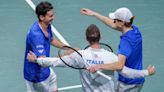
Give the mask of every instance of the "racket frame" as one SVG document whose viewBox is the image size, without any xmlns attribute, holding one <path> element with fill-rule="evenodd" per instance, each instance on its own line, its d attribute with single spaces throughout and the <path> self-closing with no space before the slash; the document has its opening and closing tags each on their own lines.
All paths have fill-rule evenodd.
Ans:
<svg viewBox="0 0 164 92">
<path fill-rule="evenodd" d="M 82 55 L 75 49 L 69 46 L 65 46 L 61 47 L 58 51 L 58 55 L 61 61 L 66 65 L 71 68 L 80 70 L 85 69 L 87 68 L 83 67 L 85 68 L 80 68 L 74 67 L 66 63 L 62 58 L 64 56 L 61 56 L 60 51 L 65 48 L 69 48 L 73 50 L 80 55 L 85 63 L 89 66 L 90 64 L 87 63 L 84 59 Z M 100 75 L 109 80 L 113 79 L 112 78 L 105 74 L 100 71 L 96 71 L 96 73 Z M 112 49 L 109 45 L 102 43 L 101 44 L 106 46 L 110 48 L 112 50 L 110 51 L 114 51 Z M 89 44 L 86 49 L 90 46 Z"/>
</svg>

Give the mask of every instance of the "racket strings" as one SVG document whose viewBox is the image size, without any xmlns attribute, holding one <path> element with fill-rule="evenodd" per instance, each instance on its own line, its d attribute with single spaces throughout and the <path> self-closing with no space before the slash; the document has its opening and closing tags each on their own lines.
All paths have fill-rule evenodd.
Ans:
<svg viewBox="0 0 164 92">
<path fill-rule="evenodd" d="M 62 47 L 65 49 L 61 49 L 58 51 L 59 57 L 63 63 L 72 68 L 77 69 L 86 69 L 86 66 L 82 57 L 82 56 L 78 51 L 71 47 L 66 46 Z M 67 53 L 67 51 L 75 51 L 66 56 L 61 57 L 63 53 Z"/>
<path fill-rule="evenodd" d="M 72 65 L 77 67 L 82 68 L 86 68 L 86 66 L 84 60 L 81 55 L 78 55 L 80 54 L 76 52 L 72 53 L 75 55 L 69 55 L 70 58 L 72 62 Z M 75 65 L 73 65 L 73 64 L 74 64 Z"/>
</svg>

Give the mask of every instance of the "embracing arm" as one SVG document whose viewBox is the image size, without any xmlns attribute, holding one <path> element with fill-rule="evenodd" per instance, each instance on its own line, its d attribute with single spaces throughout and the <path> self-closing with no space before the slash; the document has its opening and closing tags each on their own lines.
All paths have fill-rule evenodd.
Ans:
<svg viewBox="0 0 164 92">
<path fill-rule="evenodd" d="M 37 58 L 35 54 L 31 51 L 27 54 L 27 58 L 29 61 L 30 62 L 38 63 L 39 65 L 43 67 L 47 67 L 51 66 L 54 67 L 58 66 L 61 67 L 65 67 L 66 66 L 61 60 L 59 57 L 39 57 Z M 64 62 L 68 62 L 66 63 L 70 65 L 75 63 L 72 62 L 72 60 L 75 60 L 75 58 L 70 58 L 75 56 L 74 55 L 72 52 L 70 55 L 62 56 L 62 59 L 66 61 Z"/>
<path fill-rule="evenodd" d="M 124 66 L 126 58 L 124 55 L 118 55 L 118 62 L 116 62 L 108 64 L 102 64 L 89 67 L 88 69 L 90 72 L 94 72 L 98 70 L 114 70 L 119 71 L 120 74 L 128 78 L 138 78 L 145 77 L 149 75 L 153 75 L 155 72 L 155 67 L 153 66 L 148 66 L 147 69 L 143 70 L 138 70 L 134 69 Z"/>
<path fill-rule="evenodd" d="M 118 61 L 114 62 L 115 63 L 105 64 L 99 64 L 91 66 L 90 65 L 87 69 L 91 72 L 96 72 L 98 70 L 115 70 L 119 71 L 123 69 L 125 63 L 126 57 L 123 55 L 118 55 Z"/>
<path fill-rule="evenodd" d="M 37 63 L 43 67 L 47 67 L 51 66 L 55 67 L 56 66 L 65 66 L 59 58 L 55 57 L 51 58 L 53 57 L 39 57 L 37 58 L 35 54 L 31 51 L 30 51 L 27 56 L 28 61 L 31 62 Z"/>
<path fill-rule="evenodd" d="M 155 67 L 153 66 L 148 66 L 147 69 L 142 70 L 138 70 L 126 67 L 125 65 L 124 67 L 119 73 L 124 76 L 128 78 L 138 78 L 147 77 L 145 76 L 153 75 L 155 72 Z"/>
<path fill-rule="evenodd" d="M 52 67 L 61 66 L 65 66 L 60 60 L 59 58 L 55 57 L 51 58 L 53 57 L 48 57 L 44 58 L 37 58 L 36 62 L 43 67 L 47 67 L 52 66 Z"/>
</svg>

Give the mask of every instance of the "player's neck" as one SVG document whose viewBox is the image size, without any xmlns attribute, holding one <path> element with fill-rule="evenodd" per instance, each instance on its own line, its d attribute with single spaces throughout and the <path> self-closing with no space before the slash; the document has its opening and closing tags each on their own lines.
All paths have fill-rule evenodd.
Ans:
<svg viewBox="0 0 164 92">
<path fill-rule="evenodd" d="M 91 45 L 92 48 L 96 48 L 96 49 L 100 48 L 98 43 L 95 43 Z"/>
<path fill-rule="evenodd" d="M 123 33 L 125 33 L 133 29 L 132 27 L 124 27 L 123 29 Z"/>
<path fill-rule="evenodd" d="M 122 32 L 123 34 L 133 29 L 131 28 L 133 27 L 123 27 Z"/>
<path fill-rule="evenodd" d="M 47 31 L 48 27 L 48 25 L 43 22 L 39 21 L 39 25 L 40 25 L 42 30 L 45 31 Z"/>
</svg>

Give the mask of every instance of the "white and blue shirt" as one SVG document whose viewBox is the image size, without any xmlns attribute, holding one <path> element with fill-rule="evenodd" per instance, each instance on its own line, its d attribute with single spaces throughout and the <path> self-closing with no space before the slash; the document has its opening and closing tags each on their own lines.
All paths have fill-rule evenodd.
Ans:
<svg viewBox="0 0 164 92">
<path fill-rule="evenodd" d="M 83 56 L 83 60 L 76 52 L 69 55 L 63 57 L 62 59 L 66 61 L 64 62 L 67 62 L 67 64 L 79 67 L 84 67 L 87 61 L 87 66 L 89 62 L 90 65 L 101 64 L 105 64 L 112 63 L 118 61 L 118 57 L 115 54 L 108 51 L 104 49 L 89 48 L 85 50 L 81 50 L 77 51 Z M 115 92 L 114 89 L 114 71 L 101 71 L 112 78 L 110 81 L 103 77 L 98 75 L 95 72 L 94 74 L 89 72 L 90 71 L 84 70 L 83 69 L 78 71 L 80 71 L 80 77 L 82 85 L 83 91 L 86 92 Z M 47 58 L 38 58 L 37 61 L 38 64 L 44 67 L 52 66 L 53 67 L 62 66 L 60 67 L 67 66 L 57 57 L 49 57 Z M 132 69 L 125 66 L 124 67 L 121 72 L 120 70 L 119 73 L 128 78 L 140 78 L 148 75 L 146 69 L 146 74 L 144 69 L 141 71 Z M 77 62 L 74 62 L 75 61 Z"/>
<path fill-rule="evenodd" d="M 114 71 L 104 70 L 105 71 L 101 71 L 108 76 L 109 76 L 113 79 L 110 81 L 103 77 L 95 73 L 90 73 L 89 71 L 85 70 L 80 70 L 79 73 L 80 71 L 80 76 L 81 82 L 83 87 L 82 87 L 84 92 L 115 92 L 114 89 L 114 84 L 115 86 L 114 79 Z M 91 48 L 92 47 L 88 48 L 89 49 L 79 51 L 82 55 L 83 57 L 89 65 L 103 64 L 107 64 L 112 63 L 118 61 L 118 59 L 116 55 L 115 54 L 104 49 L 99 49 Z"/>
<path fill-rule="evenodd" d="M 122 55 L 126 56 L 125 66 L 133 69 L 141 70 L 143 69 L 142 58 L 142 38 L 141 34 L 139 30 L 136 26 L 132 26 L 133 30 L 129 30 L 129 31 L 125 33 L 120 37 L 121 39 L 120 41 L 118 54 L 122 54 Z M 137 78 L 133 79 L 122 76 L 124 75 L 119 74 L 119 76 L 118 80 L 124 83 L 131 84 L 140 84 L 144 83 L 145 79 L 144 81 L 144 78 Z"/>
<path fill-rule="evenodd" d="M 34 52 L 37 57 L 42 56 L 44 56 L 49 57 L 50 55 L 50 46 L 51 40 L 53 36 L 52 33 L 50 24 L 48 27 L 48 37 L 45 37 L 44 33 L 43 33 L 41 28 L 40 27 L 38 22 L 35 22 L 27 34 L 26 41 L 26 48 L 24 60 L 24 78 L 29 81 L 34 82 L 39 82 L 43 81 L 48 78 L 50 74 L 50 70 L 49 67 L 45 68 L 42 67 L 36 63 L 30 62 L 28 62 L 27 57 L 28 52 L 30 51 Z"/>
</svg>

